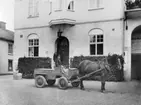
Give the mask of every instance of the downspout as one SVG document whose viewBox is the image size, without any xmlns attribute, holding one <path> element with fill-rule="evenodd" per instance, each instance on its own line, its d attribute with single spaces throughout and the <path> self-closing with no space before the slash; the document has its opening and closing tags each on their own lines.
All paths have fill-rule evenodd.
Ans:
<svg viewBox="0 0 141 105">
<path fill-rule="evenodd" d="M 123 31 L 122 29 L 123 33 L 123 41 L 122 39 L 123 43 L 123 47 L 122 45 L 123 49 L 122 47 L 123 53 L 122 51 L 122 56 L 124 59 L 124 63 L 127 63 L 125 61 L 126 58 L 124 57 L 128 56 L 124 54 L 126 54 L 125 50 L 126 50 L 125 46 L 125 42 L 126 36 L 125 37 L 126 33 L 126 30 L 128 30 L 127 21 L 126 7 L 126 3 L 125 5 L 126 0 L 124 0 L 123 3 L 124 8 L 123 9 L 124 14 L 123 17 L 124 15 L 123 20 Z M 125 81 L 126 79 L 126 69 L 125 64 L 123 64 L 123 77 Z"/>
</svg>

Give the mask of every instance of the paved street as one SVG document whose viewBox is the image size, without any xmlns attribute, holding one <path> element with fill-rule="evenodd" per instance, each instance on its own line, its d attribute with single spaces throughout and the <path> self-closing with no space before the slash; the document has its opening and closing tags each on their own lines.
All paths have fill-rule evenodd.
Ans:
<svg viewBox="0 0 141 105">
<path fill-rule="evenodd" d="M 0 76 L 0 105 L 141 105 L 141 83 L 135 82 L 126 82 L 118 83 L 108 82 L 106 85 L 106 89 L 107 89 L 105 93 L 101 93 L 100 90 L 100 82 L 85 81 L 84 83 L 86 90 L 84 91 L 80 90 L 77 88 L 71 88 L 71 86 L 66 90 L 61 90 L 57 88 L 57 85 L 53 86 L 55 87 L 36 88 L 34 84 L 34 80 L 32 79 L 13 80 L 13 77 L 11 76 Z"/>
</svg>

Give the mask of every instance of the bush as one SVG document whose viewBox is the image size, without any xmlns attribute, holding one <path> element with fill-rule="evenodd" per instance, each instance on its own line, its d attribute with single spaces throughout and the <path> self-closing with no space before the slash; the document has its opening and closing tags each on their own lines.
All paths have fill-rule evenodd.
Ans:
<svg viewBox="0 0 141 105">
<path fill-rule="evenodd" d="M 108 55 L 108 60 L 109 63 L 113 65 L 114 65 L 114 73 L 113 71 L 111 75 L 110 73 L 108 77 L 112 77 L 107 80 L 108 81 L 123 81 L 124 79 L 123 70 L 124 60 L 122 56 L 120 55 L 114 54 L 112 55 Z M 79 65 L 81 61 L 85 60 L 96 61 L 104 61 L 104 57 L 105 59 L 107 56 L 84 56 L 80 55 L 82 56 L 74 56 L 74 57 L 70 59 L 70 67 L 73 68 L 78 68 Z M 117 64 L 116 61 L 116 57 L 119 57 L 121 61 L 122 66 L 122 70 L 118 70 L 116 64 Z M 100 77 L 96 76 L 91 76 L 93 77 L 88 78 L 88 80 L 100 80 Z"/>
<path fill-rule="evenodd" d="M 126 3 L 127 10 L 132 9 L 141 8 L 141 0 L 136 0 L 134 1 L 130 0 L 126 0 L 125 5 Z"/>
<path fill-rule="evenodd" d="M 37 58 L 33 58 L 29 57 L 30 58 L 25 57 L 23 58 L 19 58 L 18 63 L 18 68 L 19 72 L 23 74 L 23 78 L 33 78 L 34 69 L 37 68 L 51 68 L 51 58 L 45 58 L 41 57 Z"/>
</svg>

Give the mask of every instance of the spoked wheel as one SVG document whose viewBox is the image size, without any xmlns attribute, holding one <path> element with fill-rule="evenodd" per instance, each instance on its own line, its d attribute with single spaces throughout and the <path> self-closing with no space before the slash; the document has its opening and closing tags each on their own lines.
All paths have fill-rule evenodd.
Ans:
<svg viewBox="0 0 141 105">
<path fill-rule="evenodd" d="M 35 83 L 36 87 L 41 88 L 43 88 L 45 86 L 46 82 L 45 78 L 42 76 L 39 76 L 35 77 Z"/>
<path fill-rule="evenodd" d="M 61 77 L 60 79 L 59 77 L 58 84 L 59 88 L 62 89 L 67 89 L 68 85 L 68 81 L 65 77 Z"/>
<path fill-rule="evenodd" d="M 71 85 L 74 87 L 79 87 L 80 82 L 78 81 L 76 82 L 71 82 Z M 78 79 L 77 76 L 75 76 L 71 78 L 72 81 Z"/>
<path fill-rule="evenodd" d="M 47 84 L 50 86 L 53 86 L 55 84 L 56 80 L 47 80 Z"/>
</svg>

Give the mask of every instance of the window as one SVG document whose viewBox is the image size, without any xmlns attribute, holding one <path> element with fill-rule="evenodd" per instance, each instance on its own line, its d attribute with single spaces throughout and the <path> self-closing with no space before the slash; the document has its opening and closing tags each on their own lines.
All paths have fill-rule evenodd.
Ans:
<svg viewBox="0 0 141 105">
<path fill-rule="evenodd" d="M 49 4 L 50 2 L 50 13 L 49 14 L 53 13 L 52 12 L 52 2 L 50 0 Z"/>
<path fill-rule="evenodd" d="M 14 44 L 10 43 L 8 45 L 8 54 L 13 54 L 13 45 Z"/>
<path fill-rule="evenodd" d="M 92 9 L 102 8 L 103 0 L 89 0 L 89 8 Z"/>
<path fill-rule="evenodd" d="M 68 10 L 69 10 L 73 11 L 74 9 L 74 1 L 72 0 L 68 0 Z"/>
<path fill-rule="evenodd" d="M 8 60 L 8 71 L 13 71 L 13 60 Z"/>
<path fill-rule="evenodd" d="M 38 35 L 30 35 L 28 39 L 28 56 L 31 57 L 38 57 L 39 55 L 39 40 L 37 36 Z"/>
<path fill-rule="evenodd" d="M 103 34 L 102 30 L 98 29 L 93 29 L 95 30 L 91 30 L 89 34 L 90 38 L 90 55 L 103 55 L 103 41 L 104 37 L 103 39 Z"/>
<path fill-rule="evenodd" d="M 37 0 L 29 0 L 29 17 L 34 17 L 39 16 L 38 7 L 39 1 Z"/>
<path fill-rule="evenodd" d="M 56 6 L 55 10 L 62 10 L 62 2 L 63 4 L 62 0 L 56 0 Z"/>
</svg>

